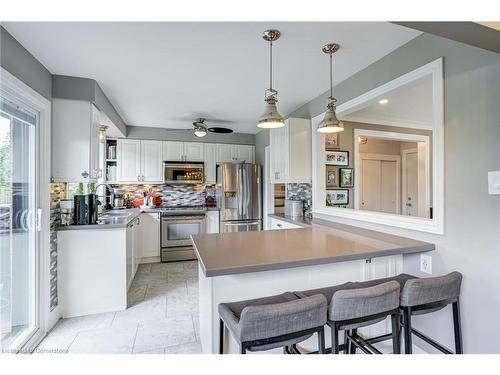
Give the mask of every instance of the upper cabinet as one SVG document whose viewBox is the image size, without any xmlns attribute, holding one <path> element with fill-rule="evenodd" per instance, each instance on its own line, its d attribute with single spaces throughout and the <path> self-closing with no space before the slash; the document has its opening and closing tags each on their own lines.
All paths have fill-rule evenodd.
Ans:
<svg viewBox="0 0 500 375">
<path fill-rule="evenodd" d="M 216 184 L 216 178 L 217 148 L 217 144 L 207 143 L 204 148 L 204 159 L 205 181 L 208 184 Z"/>
<path fill-rule="evenodd" d="M 270 130 L 270 175 L 271 183 L 311 183 L 311 121 L 306 119 L 290 118 L 285 121 L 285 126 L 280 128 Z"/>
<path fill-rule="evenodd" d="M 186 142 L 168 141 L 164 141 L 163 144 L 163 160 L 168 161 L 204 161 L 204 144 L 196 142 Z"/>
<path fill-rule="evenodd" d="M 217 163 L 232 162 L 241 162 L 254 163 L 255 157 L 254 155 L 255 151 L 255 147 L 251 145 L 220 144 L 217 144 Z"/>
<path fill-rule="evenodd" d="M 163 149 L 163 141 L 158 141 L 123 139 L 118 139 L 117 146 L 117 164 L 118 168 L 117 179 L 118 182 L 136 182 L 159 183 L 163 181 L 162 155 Z"/>
<path fill-rule="evenodd" d="M 52 102 L 53 119 L 52 126 L 52 177 L 54 181 L 83 182 L 95 181 L 101 176 L 102 171 L 99 165 L 99 140 L 98 136 L 99 128 L 99 111 L 90 101 L 84 101 L 54 98 Z"/>
</svg>

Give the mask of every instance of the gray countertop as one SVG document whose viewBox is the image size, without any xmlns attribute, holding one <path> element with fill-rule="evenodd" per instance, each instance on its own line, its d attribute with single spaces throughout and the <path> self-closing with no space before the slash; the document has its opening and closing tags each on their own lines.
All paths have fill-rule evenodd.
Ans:
<svg viewBox="0 0 500 375">
<path fill-rule="evenodd" d="M 311 227 L 312 225 L 312 218 L 308 218 L 303 216 L 301 217 L 289 217 L 284 215 L 286 214 L 268 214 L 268 217 L 274 218 L 287 222 L 298 225 L 304 227 Z"/>
<path fill-rule="evenodd" d="M 402 254 L 430 251 L 436 249 L 434 244 L 346 225 L 327 222 L 320 220 L 313 220 L 313 226 L 297 229 L 274 230 L 230 233 L 197 235 L 192 237 L 193 245 L 203 271 L 207 277 L 274 270 L 339 262 Z"/>
</svg>

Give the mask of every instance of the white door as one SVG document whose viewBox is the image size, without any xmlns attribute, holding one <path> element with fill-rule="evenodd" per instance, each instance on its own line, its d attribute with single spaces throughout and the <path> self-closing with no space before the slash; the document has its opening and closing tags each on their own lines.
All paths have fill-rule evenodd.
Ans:
<svg viewBox="0 0 500 375">
<path fill-rule="evenodd" d="M 139 252 L 140 258 L 160 257 L 160 220 L 159 213 L 144 213 L 140 215 L 141 224 L 140 222 L 140 232 Z"/>
<path fill-rule="evenodd" d="M 139 140 L 118 139 L 117 144 L 117 167 L 118 165 L 117 181 L 122 182 L 135 182 L 141 180 L 141 155 L 140 151 L 141 141 Z"/>
<path fill-rule="evenodd" d="M 40 290 L 38 263 L 39 245 L 39 232 L 37 228 L 36 219 L 40 211 L 38 193 L 39 189 L 38 172 L 39 166 L 37 157 L 39 141 L 39 113 L 1 92 L 0 101 L 0 266 L 0 350 L 19 350 L 39 328 L 39 304 L 38 297 Z"/>
<path fill-rule="evenodd" d="M 182 142 L 170 141 L 165 141 L 163 145 L 163 160 L 166 161 L 183 161 L 184 159 L 184 143 Z"/>
<path fill-rule="evenodd" d="M 233 157 L 238 161 L 244 161 L 247 163 L 254 163 L 254 146 L 248 145 L 234 145 L 233 150 Z"/>
<path fill-rule="evenodd" d="M 219 233 L 219 211 L 215 210 L 216 211 L 207 211 L 206 218 L 206 233 Z"/>
<path fill-rule="evenodd" d="M 141 141 L 141 171 L 142 181 L 152 183 L 159 183 L 163 181 L 163 162 L 162 158 L 163 146 L 163 141 Z"/>
<path fill-rule="evenodd" d="M 287 179 L 289 150 L 288 149 L 288 126 L 283 126 L 285 127 L 270 130 L 271 162 L 271 181 L 274 183 L 284 183 Z"/>
<path fill-rule="evenodd" d="M 219 163 L 228 162 L 232 162 L 233 160 L 233 155 L 232 146 L 234 145 L 228 144 L 218 144 L 217 147 L 217 162 Z"/>
<path fill-rule="evenodd" d="M 185 142 L 184 145 L 184 157 L 186 161 L 203 161 L 204 159 L 204 145 L 203 143 L 193 142 Z"/>
<path fill-rule="evenodd" d="M 204 147 L 204 159 L 205 181 L 208 184 L 214 184 L 216 181 L 216 170 L 217 148 L 217 144 L 211 144 L 207 143 Z"/>
<path fill-rule="evenodd" d="M 399 208 L 399 204 L 398 200 L 399 196 L 398 191 L 399 187 L 398 180 L 399 176 L 398 169 L 398 161 L 392 160 L 361 159 L 361 192 L 360 197 L 361 201 L 360 208 L 363 210 L 391 213 L 398 213 Z"/>
<path fill-rule="evenodd" d="M 402 183 L 404 184 L 403 189 L 405 194 L 403 197 L 403 214 L 410 216 L 418 216 L 418 209 L 419 205 L 418 198 L 418 187 L 419 183 L 418 178 L 418 157 L 416 149 L 415 152 L 410 152 L 403 154 L 404 160 L 403 180 Z"/>
<path fill-rule="evenodd" d="M 132 282 L 133 276 L 133 255 L 134 233 L 133 223 L 129 223 L 126 229 L 126 286 L 128 290 Z"/>
</svg>

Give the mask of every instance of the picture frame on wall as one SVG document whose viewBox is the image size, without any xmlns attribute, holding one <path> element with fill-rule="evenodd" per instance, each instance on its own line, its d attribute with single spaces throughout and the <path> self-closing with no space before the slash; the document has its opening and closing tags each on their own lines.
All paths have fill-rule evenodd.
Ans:
<svg viewBox="0 0 500 375">
<path fill-rule="evenodd" d="M 339 148 L 339 133 L 337 132 L 338 133 L 326 134 L 325 137 L 325 150 L 335 150 Z"/>
<path fill-rule="evenodd" d="M 338 187 L 338 168 L 331 166 L 327 165 L 325 168 L 326 172 L 326 189 Z"/>
<path fill-rule="evenodd" d="M 349 164 L 349 152 L 347 151 L 326 151 L 326 157 L 325 162 L 327 165 L 344 166 L 348 166 Z"/>
<path fill-rule="evenodd" d="M 349 204 L 349 190 L 347 189 L 327 189 L 326 192 L 326 207 L 341 206 L 345 206 Z"/>
<path fill-rule="evenodd" d="M 350 188 L 354 187 L 354 172 L 353 168 L 340 168 L 339 171 L 339 186 L 342 187 L 346 188 Z"/>
</svg>

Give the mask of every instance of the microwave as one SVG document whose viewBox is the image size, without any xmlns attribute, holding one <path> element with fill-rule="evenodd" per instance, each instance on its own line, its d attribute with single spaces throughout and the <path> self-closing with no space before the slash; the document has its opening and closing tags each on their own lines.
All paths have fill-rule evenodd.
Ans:
<svg viewBox="0 0 500 375">
<path fill-rule="evenodd" d="M 204 162 L 186 162 L 164 161 L 164 183 L 177 184 L 204 184 Z"/>
</svg>

